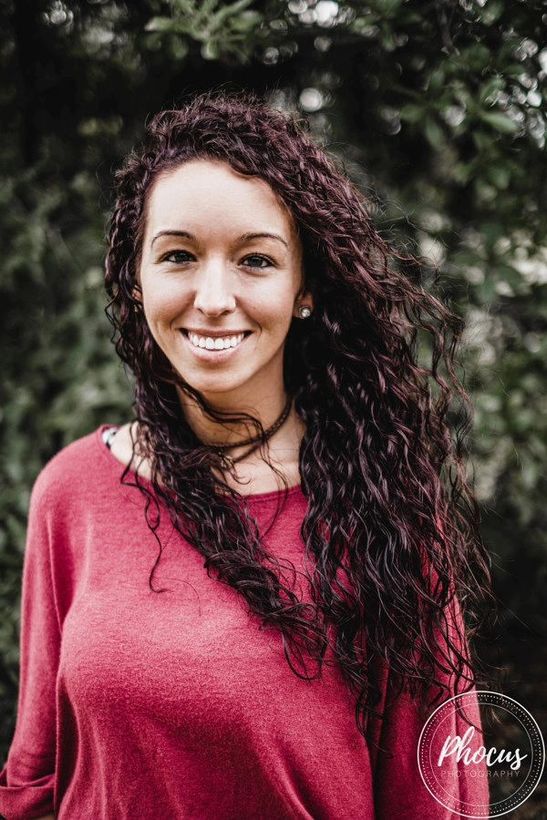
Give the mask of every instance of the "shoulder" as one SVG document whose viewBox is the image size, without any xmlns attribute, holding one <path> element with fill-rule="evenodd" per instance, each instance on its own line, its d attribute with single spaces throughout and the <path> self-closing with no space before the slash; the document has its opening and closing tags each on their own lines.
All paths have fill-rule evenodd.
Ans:
<svg viewBox="0 0 547 820">
<path fill-rule="evenodd" d="M 31 509 L 39 507 L 49 509 L 58 507 L 66 498 L 84 494 L 91 485 L 95 485 L 99 477 L 103 472 L 108 453 L 102 451 L 101 432 L 108 425 L 102 425 L 93 431 L 79 438 L 65 446 L 47 461 L 36 478 L 31 491 L 30 505 Z"/>
</svg>

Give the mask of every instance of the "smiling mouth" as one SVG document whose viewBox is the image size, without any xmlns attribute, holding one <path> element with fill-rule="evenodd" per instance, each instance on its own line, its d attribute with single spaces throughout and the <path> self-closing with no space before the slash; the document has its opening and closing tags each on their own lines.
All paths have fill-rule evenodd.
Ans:
<svg viewBox="0 0 547 820">
<path fill-rule="evenodd" d="M 191 347 L 197 351 L 204 351 L 216 353 L 233 350 L 240 346 L 246 338 L 252 334 L 252 331 L 246 331 L 235 334 L 228 334 L 225 336 L 208 336 L 196 334 L 184 328 L 180 328 L 182 333 L 188 341 Z"/>
</svg>

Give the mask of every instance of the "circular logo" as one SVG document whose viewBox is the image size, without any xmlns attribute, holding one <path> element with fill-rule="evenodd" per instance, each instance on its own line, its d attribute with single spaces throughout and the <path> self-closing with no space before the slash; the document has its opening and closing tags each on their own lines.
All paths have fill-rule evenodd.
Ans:
<svg viewBox="0 0 547 820">
<path fill-rule="evenodd" d="M 429 716 L 421 732 L 417 750 L 418 766 L 424 785 L 439 804 L 462 817 L 479 818 L 497 817 L 514 810 L 530 796 L 540 781 L 545 763 L 545 745 L 539 726 L 531 714 L 517 701 L 500 693 L 482 690 L 472 691 L 454 696 L 443 703 Z M 496 724 L 483 734 L 479 705 L 488 706 Z M 474 780 L 480 780 L 475 789 L 467 786 Z"/>
</svg>

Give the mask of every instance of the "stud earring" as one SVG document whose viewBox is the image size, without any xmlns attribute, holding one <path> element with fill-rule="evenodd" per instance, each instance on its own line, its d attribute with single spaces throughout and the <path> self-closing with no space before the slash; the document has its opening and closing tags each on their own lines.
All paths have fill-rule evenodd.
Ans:
<svg viewBox="0 0 547 820">
<path fill-rule="evenodd" d="M 309 306 L 301 306 L 299 309 L 299 316 L 304 319 L 309 318 L 312 312 Z"/>
</svg>

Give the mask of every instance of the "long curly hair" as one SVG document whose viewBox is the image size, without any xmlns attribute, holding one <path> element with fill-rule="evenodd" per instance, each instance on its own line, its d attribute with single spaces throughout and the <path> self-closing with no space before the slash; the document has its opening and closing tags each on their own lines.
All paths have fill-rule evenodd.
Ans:
<svg viewBox="0 0 547 820">
<path fill-rule="evenodd" d="M 480 624 L 481 605 L 490 594 L 490 562 L 479 532 L 480 513 L 465 471 L 465 440 L 472 423 L 472 404 L 457 374 L 456 354 L 464 322 L 423 286 L 424 266 L 417 256 L 393 249 L 376 231 L 368 202 L 345 173 L 340 162 L 315 143 L 305 122 L 275 109 L 254 94 L 211 92 L 191 97 L 183 107 L 160 112 L 148 121 L 143 143 L 131 152 L 116 175 L 116 200 L 109 227 L 106 269 L 107 308 L 117 352 L 134 374 L 136 430 L 132 459 L 149 459 L 152 481 L 144 483 L 128 464 L 121 481 L 131 476 L 146 498 L 145 517 L 156 538 L 162 502 L 179 532 L 205 557 L 205 569 L 239 592 L 264 625 L 281 631 L 285 656 L 294 673 L 306 678 L 306 658 L 315 661 L 319 674 L 329 646 L 356 701 L 355 714 L 359 731 L 366 733 L 367 717 L 380 698 L 380 669 L 388 668 L 398 694 L 404 689 L 434 704 L 447 692 L 447 676 L 455 675 L 468 691 L 479 679 L 471 642 Z M 135 295 L 149 191 L 157 177 L 193 158 L 221 159 L 238 172 L 265 180 L 292 214 L 302 245 L 305 286 L 314 296 L 314 313 L 307 321 L 293 320 L 284 348 L 284 382 L 305 429 L 299 452 L 300 483 L 308 504 L 300 532 L 314 569 L 310 575 L 311 601 L 301 601 L 288 584 L 278 560 L 267 552 L 257 523 L 239 494 L 220 477 L 231 467 L 221 454 L 199 440 L 183 416 L 177 387 L 193 399 L 209 417 L 223 424 L 244 423 L 263 433 L 262 424 L 250 414 L 219 413 L 174 369 L 152 337 Z M 465 623 L 464 635 L 449 614 L 461 608 Z M 149 581 L 161 555 L 161 544 Z"/>
</svg>

